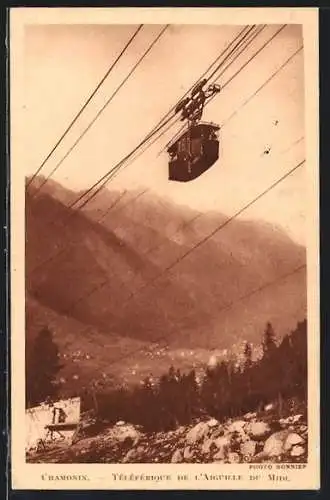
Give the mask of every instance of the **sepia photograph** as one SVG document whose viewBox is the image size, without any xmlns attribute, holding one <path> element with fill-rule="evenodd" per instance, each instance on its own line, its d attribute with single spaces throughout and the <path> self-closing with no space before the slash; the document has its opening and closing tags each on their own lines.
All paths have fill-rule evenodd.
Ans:
<svg viewBox="0 0 330 500">
<path fill-rule="evenodd" d="M 12 145 L 11 168 L 12 211 L 13 385 L 17 379 L 13 401 L 13 445 L 22 467 L 35 470 L 42 488 L 82 487 L 93 480 L 91 464 L 104 465 L 103 476 L 111 476 L 107 487 L 133 489 L 140 480 L 139 488 L 167 488 L 176 474 L 175 487 L 186 488 L 190 478 L 198 488 L 240 488 L 239 481 L 251 488 L 299 488 L 306 478 L 318 485 L 318 393 L 317 214 L 318 153 L 314 139 L 317 122 L 308 110 L 316 109 L 317 98 L 308 103 L 307 67 L 315 40 L 307 45 L 304 19 L 290 22 L 292 11 L 266 16 L 249 11 L 246 18 L 219 8 L 213 16 L 204 9 L 160 9 L 157 15 L 149 8 L 139 24 L 129 8 L 126 17 L 106 8 L 110 17 L 87 18 L 88 9 L 56 9 L 43 17 L 32 14 L 46 9 L 27 9 L 27 19 L 12 11 L 11 36 L 17 41 L 12 49 Z M 18 465 L 12 476 L 23 483 Z M 210 486 L 209 469 L 217 474 Z M 64 11 L 63 22 L 55 10 Z"/>
</svg>

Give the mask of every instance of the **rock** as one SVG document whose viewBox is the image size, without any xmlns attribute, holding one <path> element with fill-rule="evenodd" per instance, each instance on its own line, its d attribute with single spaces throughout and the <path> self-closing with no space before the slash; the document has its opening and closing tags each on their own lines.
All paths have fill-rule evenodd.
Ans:
<svg viewBox="0 0 330 500">
<path fill-rule="evenodd" d="M 240 457 L 238 453 L 234 452 L 230 452 L 227 458 L 229 463 L 239 463 L 240 461 Z"/>
<path fill-rule="evenodd" d="M 125 456 L 122 461 L 124 463 L 131 463 L 136 461 L 140 457 L 144 450 L 142 447 L 138 447 L 137 449 L 133 449 L 129 450 Z"/>
<path fill-rule="evenodd" d="M 220 437 L 220 436 L 224 436 L 225 432 L 225 430 L 222 425 L 219 424 L 218 426 L 211 429 L 211 435 L 213 439 Z"/>
<path fill-rule="evenodd" d="M 116 443 L 135 446 L 138 442 L 141 436 L 141 433 L 135 429 L 133 425 L 128 424 L 117 426 L 116 424 L 113 428 L 108 430 L 102 437 L 107 442 L 112 441 Z"/>
<path fill-rule="evenodd" d="M 183 456 L 181 450 L 177 449 L 172 456 L 171 461 L 171 463 L 181 463 L 183 460 Z"/>
<path fill-rule="evenodd" d="M 184 426 L 181 426 L 176 429 L 177 430 L 172 431 L 175 436 L 180 435 L 184 433 L 185 433 L 186 429 Z"/>
<path fill-rule="evenodd" d="M 123 421 L 118 421 L 118 423 L 117 421 L 115 425 L 118 426 L 124 426 L 125 424 L 125 422 Z"/>
<path fill-rule="evenodd" d="M 268 412 L 272 410 L 274 407 L 274 405 L 273 404 L 269 404 L 264 407 L 264 411 Z"/>
<path fill-rule="evenodd" d="M 205 455 L 209 454 L 212 450 L 213 449 L 211 448 L 216 446 L 213 440 L 212 439 L 208 439 L 202 444 L 201 451 L 204 455 Z"/>
<path fill-rule="evenodd" d="M 253 459 L 253 463 L 259 463 L 265 461 L 265 460 L 270 461 L 270 458 L 262 451 L 260 451 L 254 455 Z"/>
<path fill-rule="evenodd" d="M 218 463 L 221 461 L 223 462 L 226 456 L 225 450 L 223 449 L 222 449 L 217 452 L 217 453 L 213 455 L 213 460 Z"/>
<path fill-rule="evenodd" d="M 200 441 L 208 434 L 209 430 L 209 426 L 204 422 L 200 422 L 189 431 L 186 436 L 186 443 L 192 445 Z"/>
<path fill-rule="evenodd" d="M 243 420 L 238 420 L 240 421 L 235 421 L 231 423 L 228 427 L 228 431 L 231 433 L 232 433 L 236 432 L 241 433 L 246 425 L 246 422 Z"/>
<path fill-rule="evenodd" d="M 291 456 L 297 457 L 303 455 L 305 452 L 305 448 L 301 446 L 295 445 L 290 452 Z"/>
<path fill-rule="evenodd" d="M 278 422 L 280 426 L 280 427 L 285 428 L 287 424 L 286 420 L 282 418 L 281 419 L 280 418 Z"/>
<path fill-rule="evenodd" d="M 283 454 L 284 450 L 284 444 L 288 436 L 288 432 L 284 430 L 285 431 L 280 431 L 276 432 L 269 437 L 266 441 L 264 445 L 263 452 L 263 454 L 269 457 L 275 457 L 280 455 Z"/>
<path fill-rule="evenodd" d="M 303 416 L 302 414 L 298 414 L 292 417 L 292 422 L 295 423 L 299 422 L 302 418 Z"/>
<path fill-rule="evenodd" d="M 263 438 L 267 436 L 270 432 L 270 426 L 266 423 L 262 421 L 258 421 L 256 422 L 250 422 L 246 427 L 246 432 L 251 436 L 256 439 L 257 438 Z"/>
<path fill-rule="evenodd" d="M 193 456 L 193 452 L 189 446 L 185 448 L 183 456 L 185 460 L 190 460 Z"/>
<path fill-rule="evenodd" d="M 304 442 L 303 438 L 296 433 L 290 433 L 287 437 L 287 438 L 284 445 L 284 449 L 287 451 L 291 449 L 294 445 L 296 445 L 300 444 Z"/>
<path fill-rule="evenodd" d="M 257 417 L 257 413 L 255 412 L 250 412 L 246 414 L 245 413 L 244 418 L 246 420 L 251 420 Z"/>
<path fill-rule="evenodd" d="M 288 418 L 283 419 L 285 418 L 281 418 L 279 421 L 279 422 L 282 426 L 286 426 L 290 424 L 291 422 L 291 417 L 286 417 Z"/>
<path fill-rule="evenodd" d="M 240 447 L 240 451 L 243 457 L 250 457 L 255 455 L 256 449 L 256 442 L 252 440 L 248 440 L 248 441 L 243 442 Z"/>
<path fill-rule="evenodd" d="M 207 423 L 208 427 L 212 428 L 218 426 L 219 424 L 219 423 L 216 419 L 212 418 L 214 419 L 210 419 Z"/>
<path fill-rule="evenodd" d="M 224 436 L 217 438 L 213 443 L 219 451 L 213 456 L 213 458 L 218 459 L 223 459 L 227 454 L 229 450 L 229 447 L 231 443 L 231 439 L 230 436 Z"/>
<path fill-rule="evenodd" d="M 240 433 L 236 432 L 232 434 L 231 433 L 230 439 L 231 437 L 230 444 L 230 450 L 235 452 L 239 452 L 241 444 L 246 441 L 249 440 L 249 436 L 244 433 L 244 431 L 243 431 Z"/>
</svg>

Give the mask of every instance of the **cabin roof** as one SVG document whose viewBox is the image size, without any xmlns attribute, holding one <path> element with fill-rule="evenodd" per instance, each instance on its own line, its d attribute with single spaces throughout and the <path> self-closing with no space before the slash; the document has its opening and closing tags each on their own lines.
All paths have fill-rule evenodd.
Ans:
<svg viewBox="0 0 330 500">
<path fill-rule="evenodd" d="M 219 130 L 220 126 L 214 123 L 210 122 L 199 122 L 198 124 L 193 127 L 199 129 Z M 170 152 L 174 149 L 175 149 L 176 144 L 188 133 L 189 129 L 188 127 L 178 138 L 174 138 L 169 144 L 167 151 Z"/>
</svg>

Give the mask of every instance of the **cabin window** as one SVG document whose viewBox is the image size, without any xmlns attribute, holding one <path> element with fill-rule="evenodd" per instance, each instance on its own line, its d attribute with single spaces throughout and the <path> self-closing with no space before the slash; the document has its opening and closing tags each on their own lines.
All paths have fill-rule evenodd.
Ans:
<svg viewBox="0 0 330 500">
<path fill-rule="evenodd" d="M 178 146 L 178 152 L 184 153 L 183 152 L 187 151 L 188 147 L 187 149 L 187 139 L 188 138 L 184 137 L 179 141 Z"/>
<path fill-rule="evenodd" d="M 198 156 L 202 154 L 202 141 L 199 139 L 193 139 L 191 142 L 191 151 L 193 156 Z"/>
</svg>

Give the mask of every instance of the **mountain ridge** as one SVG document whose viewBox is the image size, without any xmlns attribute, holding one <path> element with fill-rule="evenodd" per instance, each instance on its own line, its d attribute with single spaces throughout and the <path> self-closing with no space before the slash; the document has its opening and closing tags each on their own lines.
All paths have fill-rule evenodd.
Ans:
<svg viewBox="0 0 330 500">
<path fill-rule="evenodd" d="M 262 221 L 233 220 L 211 238 L 190 253 L 190 249 L 228 219 L 224 214 L 212 213 L 202 215 L 187 207 L 173 205 L 148 193 L 129 203 L 127 199 L 133 200 L 138 192 L 130 192 L 122 206 L 118 203 L 101 224 L 95 221 L 121 194 L 105 191 L 97 205 L 66 218 L 70 212 L 60 200 L 72 201 L 72 192 L 52 181 L 34 196 L 26 195 L 26 250 L 27 296 L 34 300 L 35 307 L 31 309 L 31 301 L 27 299 L 27 314 L 32 313 L 27 330 L 27 342 L 31 338 L 30 331 L 35 329 L 34 315 L 37 307 L 53 312 L 60 323 L 64 317 L 75 321 L 76 335 L 70 334 L 73 345 L 84 342 L 80 324 L 94 330 L 96 338 L 100 334 L 147 346 L 161 336 L 167 337 L 170 348 L 177 349 L 209 350 L 226 348 L 240 340 L 259 341 L 263 326 L 268 321 L 272 321 L 280 336 L 306 315 L 306 277 L 303 271 L 283 282 L 278 278 L 306 263 L 305 249 L 295 243 L 280 229 Z M 277 284 L 252 295 L 245 300 L 240 298 L 277 279 Z M 233 308 L 222 310 L 230 302 L 236 302 Z M 168 271 L 163 270 L 182 260 Z M 51 259 L 58 252 L 58 257 Z"/>
</svg>

